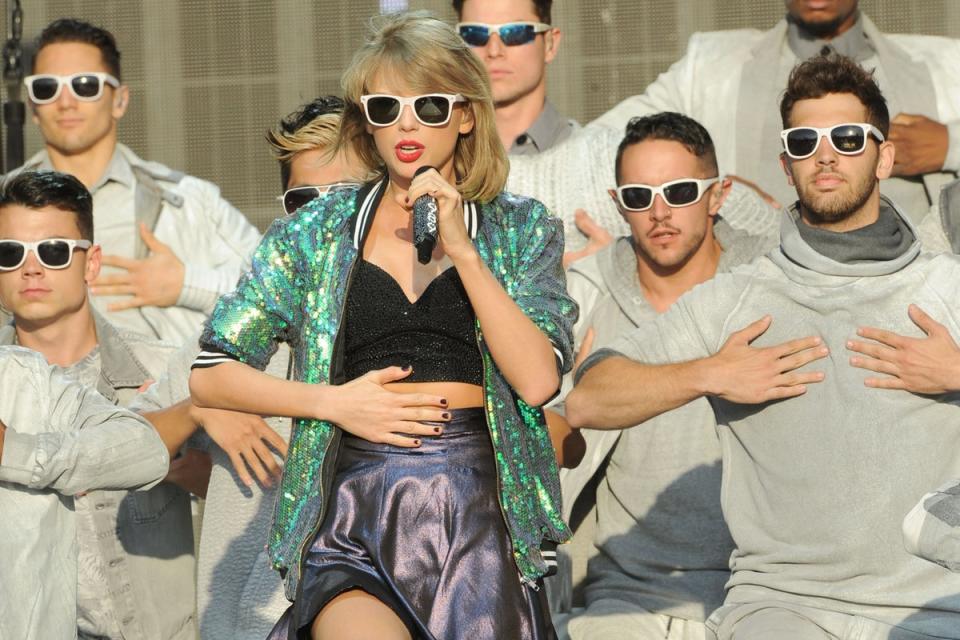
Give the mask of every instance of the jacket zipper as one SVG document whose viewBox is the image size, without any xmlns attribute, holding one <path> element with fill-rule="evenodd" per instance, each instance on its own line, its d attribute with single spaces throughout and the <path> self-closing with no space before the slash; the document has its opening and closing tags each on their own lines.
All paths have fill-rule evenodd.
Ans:
<svg viewBox="0 0 960 640">
<path fill-rule="evenodd" d="M 319 531 L 325 516 L 326 504 L 324 489 L 327 485 L 325 477 L 333 466 L 330 462 L 329 454 L 335 443 L 339 446 L 340 438 L 339 431 L 335 431 L 333 436 L 323 452 L 323 460 L 320 472 L 320 484 L 319 489 L 320 509 L 316 523 L 298 547 L 297 560 L 298 565 L 297 586 L 295 597 L 298 601 L 302 595 L 303 575 L 303 568 L 305 560 L 305 551 L 308 544 L 312 542 Z M 335 367 L 339 350 L 342 346 L 341 342 L 342 326 L 345 314 L 346 300 L 353 282 L 359 251 L 351 263 L 348 278 L 339 315 L 330 367 L 327 378 L 327 383 L 332 385 Z"/>
</svg>

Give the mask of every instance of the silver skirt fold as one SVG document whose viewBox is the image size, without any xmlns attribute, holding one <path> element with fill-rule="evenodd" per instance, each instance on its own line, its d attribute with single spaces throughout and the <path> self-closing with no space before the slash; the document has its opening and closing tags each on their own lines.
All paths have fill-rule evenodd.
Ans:
<svg viewBox="0 0 960 640">
<path fill-rule="evenodd" d="M 511 545 L 497 497 L 497 480 L 493 451 L 482 408 L 454 410 L 442 436 L 423 438 L 420 448 L 409 449 L 374 443 L 350 436 L 344 436 L 326 517 L 305 558 L 300 594 L 272 631 L 268 640 L 308 639 L 310 626 L 318 613 L 334 596 L 352 589 L 362 589 L 389 605 L 405 623 L 414 638 L 425 640 L 554 640 L 542 586 L 536 589 L 522 583 L 512 558 Z"/>
</svg>

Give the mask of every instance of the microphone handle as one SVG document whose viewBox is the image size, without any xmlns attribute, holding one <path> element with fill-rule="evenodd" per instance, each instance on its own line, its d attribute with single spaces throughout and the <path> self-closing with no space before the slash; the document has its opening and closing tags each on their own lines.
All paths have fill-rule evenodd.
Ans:
<svg viewBox="0 0 960 640">
<path fill-rule="evenodd" d="M 424 194 L 416 199 L 413 206 L 414 222 L 414 242 L 417 252 L 418 261 L 422 264 L 426 264 L 430 262 L 432 254 L 437 242 L 438 225 L 437 220 L 438 207 L 436 199 L 430 195 Z"/>
</svg>

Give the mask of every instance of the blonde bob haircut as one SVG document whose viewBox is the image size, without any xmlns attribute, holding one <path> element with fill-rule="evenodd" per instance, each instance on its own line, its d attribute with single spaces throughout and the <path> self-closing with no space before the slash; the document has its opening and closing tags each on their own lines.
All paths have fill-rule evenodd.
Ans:
<svg viewBox="0 0 960 640">
<path fill-rule="evenodd" d="M 509 169 L 506 153 L 497 134 L 489 80 L 483 63 L 462 40 L 452 27 L 432 16 L 429 12 L 418 11 L 374 17 L 371 21 L 371 34 L 354 56 L 341 81 L 345 105 L 337 148 L 351 148 L 363 167 L 375 175 L 384 175 L 385 166 L 366 127 L 367 121 L 361 105 L 361 96 L 369 92 L 368 83 L 377 73 L 388 73 L 392 77 L 402 78 L 404 84 L 413 92 L 461 94 L 468 102 L 463 107 L 470 110 L 475 124 L 469 133 L 459 135 L 454 152 L 454 167 L 458 189 L 466 200 L 489 202 L 503 190 Z"/>
</svg>

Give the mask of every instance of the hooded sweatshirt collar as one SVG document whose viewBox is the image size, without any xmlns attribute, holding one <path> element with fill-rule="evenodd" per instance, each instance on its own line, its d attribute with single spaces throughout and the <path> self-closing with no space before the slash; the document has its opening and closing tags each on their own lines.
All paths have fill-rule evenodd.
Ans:
<svg viewBox="0 0 960 640">
<path fill-rule="evenodd" d="M 862 229 L 841 233 L 799 228 L 803 223 L 800 218 L 798 203 L 794 203 L 784 214 L 781 221 L 781 246 L 770 255 L 775 263 L 789 270 L 795 270 L 797 266 L 817 274 L 835 276 L 858 277 L 881 276 L 897 272 L 912 262 L 920 254 L 920 245 L 915 227 L 893 202 L 881 195 L 880 200 L 881 215 L 878 222 Z"/>
</svg>

